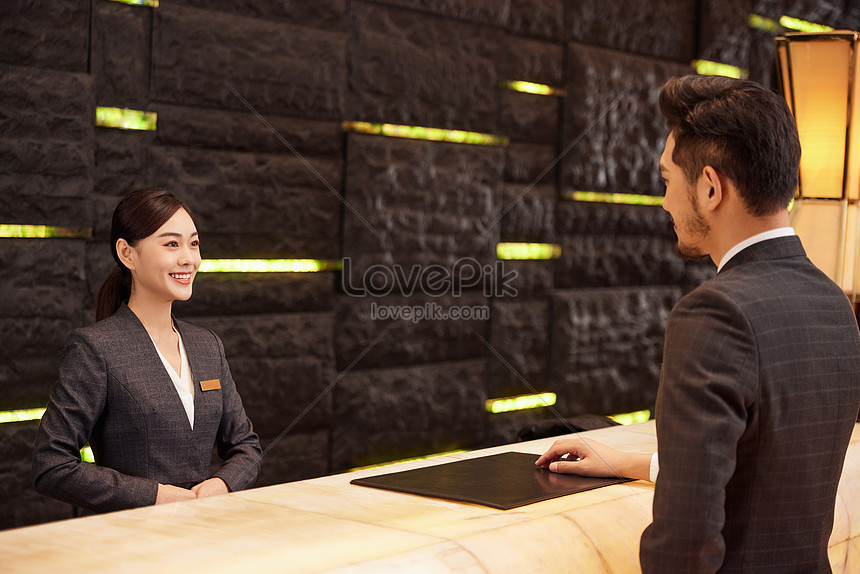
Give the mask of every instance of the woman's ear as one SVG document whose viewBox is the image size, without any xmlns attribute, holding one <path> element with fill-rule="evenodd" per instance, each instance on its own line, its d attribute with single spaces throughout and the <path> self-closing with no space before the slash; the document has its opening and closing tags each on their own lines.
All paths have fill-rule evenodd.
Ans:
<svg viewBox="0 0 860 574">
<path fill-rule="evenodd" d="M 115 247 L 118 257 L 121 263 L 130 270 L 134 270 L 135 268 L 134 264 L 135 254 L 133 247 L 129 245 L 125 239 L 121 238 L 117 240 Z"/>
</svg>

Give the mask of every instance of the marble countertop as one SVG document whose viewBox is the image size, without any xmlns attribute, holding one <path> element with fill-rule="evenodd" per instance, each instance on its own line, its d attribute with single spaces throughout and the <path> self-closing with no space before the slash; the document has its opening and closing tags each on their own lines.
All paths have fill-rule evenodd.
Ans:
<svg viewBox="0 0 860 574">
<path fill-rule="evenodd" d="M 510 451 L 541 454 L 557 437 L 394 465 L 250 490 L 212 498 L 92 516 L 0 532 L 0 552 L 3 572 L 55 572 L 59 571 L 114 572 L 404 572 L 638 572 L 638 538 L 650 522 L 653 485 L 640 480 L 530 504 L 507 511 L 348 484 L 355 478 Z M 839 491 L 830 555 L 835 572 L 860 572 L 860 442 L 860 424 L 855 428 Z M 653 420 L 645 423 L 590 431 L 586 436 L 630 452 L 651 452 L 656 449 Z"/>
</svg>

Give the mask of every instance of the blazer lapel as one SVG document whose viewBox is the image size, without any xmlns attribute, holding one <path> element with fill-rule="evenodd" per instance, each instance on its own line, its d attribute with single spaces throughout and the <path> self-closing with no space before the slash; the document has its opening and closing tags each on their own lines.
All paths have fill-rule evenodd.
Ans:
<svg viewBox="0 0 860 574">
<path fill-rule="evenodd" d="M 185 421 L 181 427 L 191 430 L 184 407 L 171 378 L 165 368 L 150 336 L 136 315 L 128 307 L 126 303 L 122 303 L 115 315 L 127 323 L 125 330 L 130 347 L 129 351 L 140 357 L 141 363 L 139 371 L 140 377 L 139 391 L 146 395 L 151 404 L 158 405 L 158 409 L 170 419 Z"/>
</svg>

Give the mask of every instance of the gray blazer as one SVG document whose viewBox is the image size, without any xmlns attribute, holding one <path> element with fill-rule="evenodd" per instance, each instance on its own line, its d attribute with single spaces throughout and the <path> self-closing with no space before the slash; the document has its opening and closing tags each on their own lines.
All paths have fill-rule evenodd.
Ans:
<svg viewBox="0 0 860 574">
<path fill-rule="evenodd" d="M 259 441 L 245 412 L 226 361 L 222 343 L 212 331 L 175 320 L 185 346 L 194 381 L 194 427 L 193 431 L 175 388 L 147 332 L 134 313 L 123 303 L 114 315 L 91 326 L 73 331 L 63 353 L 59 376 L 37 434 L 33 463 L 35 485 L 39 492 L 91 511 L 103 512 L 155 504 L 158 482 L 188 488 L 213 476 L 222 478 L 232 492 L 252 486 L 259 472 L 261 452 Z M 81 462 L 80 450 L 89 439 L 97 464 Z M 223 463 L 217 471 L 210 475 L 210 461 L 214 444 Z"/>
<path fill-rule="evenodd" d="M 660 471 L 655 487 L 653 522 L 641 536 L 640 555 L 643 572 L 744 572 L 757 573 L 830 572 L 827 551 L 833 521 L 836 493 L 846 451 L 860 405 L 860 336 L 851 306 L 843 292 L 808 260 L 798 237 L 785 237 L 754 244 L 731 259 L 719 274 L 682 299 L 672 311 L 667 325 L 664 358 L 656 410 Z"/>
</svg>

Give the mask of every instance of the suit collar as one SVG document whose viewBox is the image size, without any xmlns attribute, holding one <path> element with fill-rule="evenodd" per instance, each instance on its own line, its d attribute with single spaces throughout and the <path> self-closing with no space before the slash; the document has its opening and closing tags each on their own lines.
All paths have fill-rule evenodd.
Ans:
<svg viewBox="0 0 860 574">
<path fill-rule="evenodd" d="M 725 264 L 720 273 L 722 273 L 730 269 L 744 264 L 793 257 L 803 257 L 807 256 L 800 240 L 797 236 L 788 236 L 762 241 L 754 244 L 744 249 L 735 255 Z"/>
<path fill-rule="evenodd" d="M 128 306 L 126 302 L 122 302 L 113 316 L 127 323 L 130 328 L 123 330 L 124 335 L 129 336 L 129 343 L 140 352 L 147 362 L 156 365 L 155 370 L 157 375 L 153 376 L 152 382 L 153 386 L 147 388 L 147 392 L 159 394 L 162 398 L 163 403 L 176 411 L 178 417 L 181 413 L 182 418 L 188 420 L 178 394 L 169 375 L 163 365 L 153 342 L 142 323 L 137 316 Z M 191 370 L 194 392 L 194 400 L 195 408 L 198 403 L 199 386 L 200 374 L 204 372 L 200 363 L 203 359 L 199 338 L 194 336 L 194 332 L 186 323 L 176 320 L 175 316 L 171 315 L 174 325 L 181 335 Z"/>
</svg>

